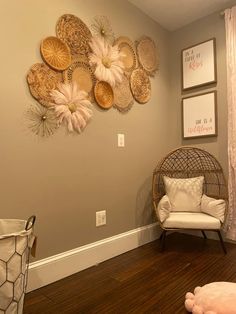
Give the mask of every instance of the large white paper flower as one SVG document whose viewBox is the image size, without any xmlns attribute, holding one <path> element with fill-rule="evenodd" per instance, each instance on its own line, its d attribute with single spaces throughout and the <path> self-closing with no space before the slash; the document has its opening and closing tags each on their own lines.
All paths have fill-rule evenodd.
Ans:
<svg viewBox="0 0 236 314">
<path fill-rule="evenodd" d="M 51 95 L 54 102 L 53 104 L 55 111 L 60 123 L 64 121 L 67 123 L 67 127 L 69 132 L 76 131 L 81 133 L 86 126 L 92 115 L 92 107 L 91 102 L 88 100 L 86 91 L 81 91 L 76 83 L 72 82 L 71 84 L 64 84 L 62 83 L 58 84 L 58 89 L 52 90 Z"/>
<path fill-rule="evenodd" d="M 120 58 L 124 55 L 119 52 L 118 46 L 112 46 L 101 37 L 94 36 L 91 41 L 90 45 L 92 52 L 89 56 L 90 64 L 96 66 L 95 73 L 96 78 L 100 81 L 105 81 L 109 83 L 113 87 L 118 83 L 122 81 L 124 65 Z"/>
</svg>

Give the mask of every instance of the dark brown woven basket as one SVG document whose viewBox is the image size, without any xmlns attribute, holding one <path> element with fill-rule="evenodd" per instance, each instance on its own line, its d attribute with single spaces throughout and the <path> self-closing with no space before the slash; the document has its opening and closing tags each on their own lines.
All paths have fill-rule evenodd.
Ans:
<svg viewBox="0 0 236 314">
<path fill-rule="evenodd" d="M 165 193 L 163 178 L 163 176 L 178 178 L 188 178 L 202 176 L 204 177 L 203 193 L 210 197 L 218 199 L 224 199 L 227 203 L 228 195 L 227 186 L 223 170 L 216 158 L 205 150 L 194 147 L 181 147 L 171 152 L 159 162 L 153 173 L 152 191 L 154 206 L 156 207 L 161 198 Z"/>
</svg>

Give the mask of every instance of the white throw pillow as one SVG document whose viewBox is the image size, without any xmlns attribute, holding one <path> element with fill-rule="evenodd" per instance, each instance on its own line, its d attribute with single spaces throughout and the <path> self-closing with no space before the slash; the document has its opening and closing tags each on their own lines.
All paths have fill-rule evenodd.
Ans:
<svg viewBox="0 0 236 314">
<path fill-rule="evenodd" d="M 226 206 L 226 202 L 222 199 L 217 199 L 206 196 L 208 195 L 203 194 L 201 202 L 201 211 L 214 217 L 218 219 L 223 223 L 224 221 L 224 217 Z"/>
<path fill-rule="evenodd" d="M 161 199 L 158 204 L 157 211 L 157 215 L 160 220 L 160 222 L 164 222 L 169 216 L 169 214 L 171 210 L 171 205 L 169 199 L 167 195 L 164 195 Z"/>
<path fill-rule="evenodd" d="M 204 176 L 183 179 L 175 178 L 170 178 L 165 176 L 163 177 L 167 196 L 168 196 L 171 204 L 171 211 L 177 211 L 200 212 L 202 208 L 200 207 L 202 195 Z"/>
</svg>

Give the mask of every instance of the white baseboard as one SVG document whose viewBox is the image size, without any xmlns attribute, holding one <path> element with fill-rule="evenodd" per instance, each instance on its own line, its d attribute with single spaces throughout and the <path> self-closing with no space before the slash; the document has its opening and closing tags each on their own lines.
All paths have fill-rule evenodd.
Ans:
<svg viewBox="0 0 236 314">
<path fill-rule="evenodd" d="M 29 264 L 29 271 L 27 292 L 34 290 L 71 275 L 92 266 L 133 249 L 155 240 L 160 234 L 160 229 L 156 223 L 155 223 L 142 227 L 111 237 L 65 252 Z"/>
</svg>

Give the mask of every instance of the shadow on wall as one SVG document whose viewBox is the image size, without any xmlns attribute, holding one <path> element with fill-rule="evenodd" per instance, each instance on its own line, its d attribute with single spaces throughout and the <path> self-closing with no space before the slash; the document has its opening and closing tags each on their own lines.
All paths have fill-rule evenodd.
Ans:
<svg viewBox="0 0 236 314">
<path fill-rule="evenodd" d="M 137 193 L 136 202 L 135 224 L 136 228 L 140 227 L 144 227 L 153 223 L 157 222 L 153 204 L 152 199 L 152 177 L 148 177 L 143 183 L 140 187 Z M 139 243 L 141 244 L 147 242 L 147 234 L 141 232 L 140 234 Z"/>
<path fill-rule="evenodd" d="M 154 208 L 152 202 L 152 177 L 148 177 L 143 183 L 139 189 L 137 193 L 136 202 L 136 209 L 135 226 L 138 227 L 144 226 L 152 223 L 156 221 L 155 219 L 155 215 Z"/>
</svg>

